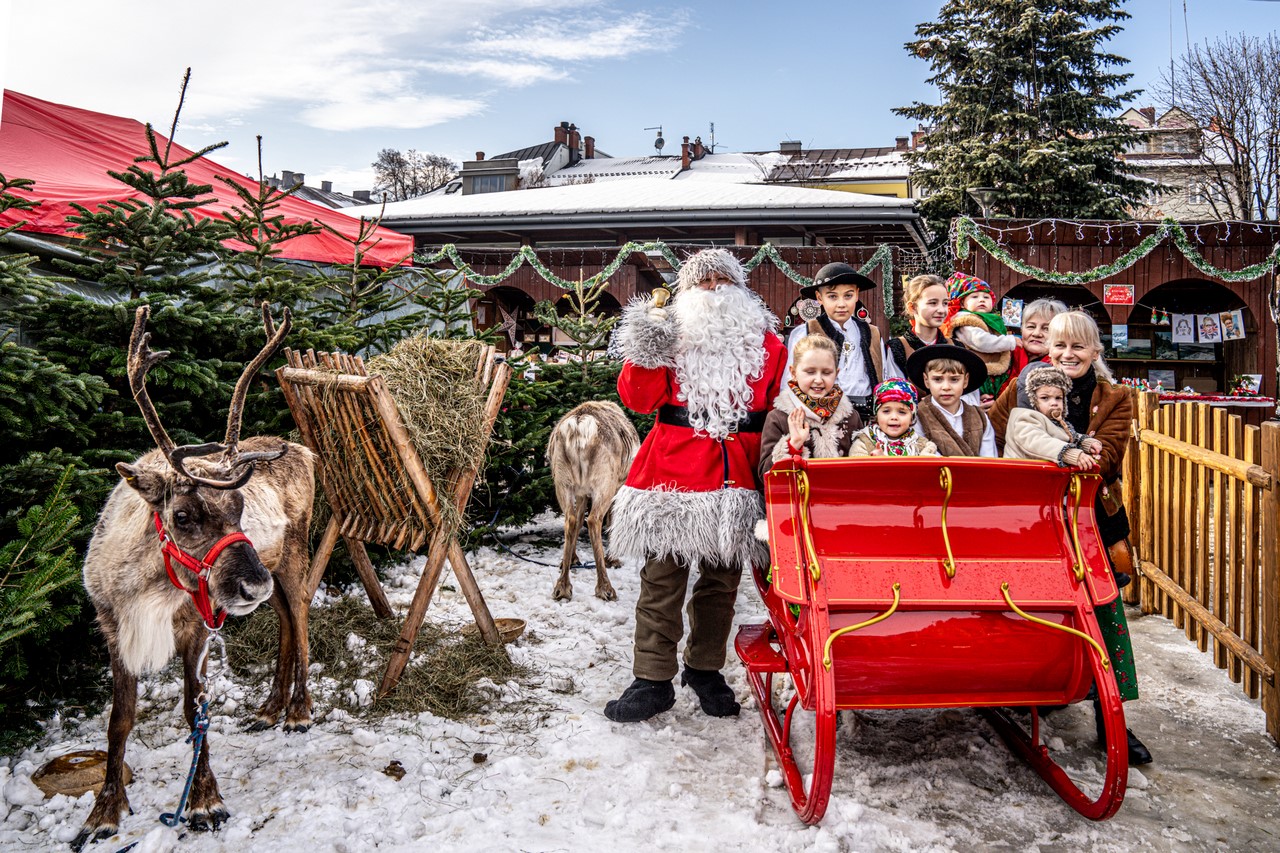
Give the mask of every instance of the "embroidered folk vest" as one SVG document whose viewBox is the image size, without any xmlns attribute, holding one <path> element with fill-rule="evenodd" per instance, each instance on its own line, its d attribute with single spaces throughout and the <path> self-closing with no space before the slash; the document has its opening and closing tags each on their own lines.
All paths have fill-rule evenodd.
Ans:
<svg viewBox="0 0 1280 853">
<path fill-rule="evenodd" d="M 917 415 L 925 436 L 934 443 L 942 456 L 968 456 L 977 457 L 981 455 L 981 447 L 986 425 L 986 416 L 976 407 L 963 402 L 961 412 L 963 435 L 957 435 L 944 414 L 931 400 L 925 400 L 919 405 Z"/>
</svg>

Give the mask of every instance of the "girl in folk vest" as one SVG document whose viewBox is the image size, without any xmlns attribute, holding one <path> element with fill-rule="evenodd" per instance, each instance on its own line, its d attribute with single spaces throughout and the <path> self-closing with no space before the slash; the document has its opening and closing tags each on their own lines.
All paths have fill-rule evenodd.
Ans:
<svg viewBox="0 0 1280 853">
<path fill-rule="evenodd" d="M 894 367 L 888 371 L 900 378 L 906 378 L 905 367 L 907 360 L 916 350 L 939 343 L 950 344 L 951 340 L 940 330 L 947 318 L 949 305 L 949 295 L 945 281 L 940 276 L 926 274 L 913 277 L 906 284 L 903 302 L 910 315 L 911 330 L 904 335 L 891 339 L 887 345 Z"/>
<path fill-rule="evenodd" d="M 877 385 L 874 392 L 875 408 L 875 422 L 855 435 L 849 451 L 850 457 L 869 456 L 939 456 L 938 452 L 933 443 L 912 431 L 919 400 L 917 391 L 908 381 L 900 379 L 891 379 Z"/>
<path fill-rule="evenodd" d="M 864 424 L 836 381 L 837 351 L 833 342 L 824 336 L 812 335 L 801 339 L 795 346 L 790 380 L 782 387 L 763 426 L 759 471 L 760 484 L 774 463 L 795 454 L 808 458 L 846 457 L 853 436 Z"/>
<path fill-rule="evenodd" d="M 835 344 L 838 354 L 837 381 L 853 407 L 865 421 L 870 419 L 873 388 L 885 375 L 885 350 L 878 327 L 855 316 L 860 291 L 875 288 L 875 283 L 846 263 L 834 262 L 820 268 L 812 284 L 801 289 L 800 296 L 818 300 L 824 312 L 821 316 L 795 328 L 788 337 L 788 368 L 794 359 L 795 346 L 808 335 L 820 335 L 831 339 Z"/>
<path fill-rule="evenodd" d="M 962 397 L 981 385 L 985 375 L 984 364 L 977 354 L 954 345 L 939 344 L 916 351 L 907 361 L 907 371 L 913 381 L 930 395 L 919 407 L 916 431 L 934 443 L 942 456 L 970 456 L 997 457 L 995 433 L 989 420 L 979 407 L 964 401 Z"/>
</svg>

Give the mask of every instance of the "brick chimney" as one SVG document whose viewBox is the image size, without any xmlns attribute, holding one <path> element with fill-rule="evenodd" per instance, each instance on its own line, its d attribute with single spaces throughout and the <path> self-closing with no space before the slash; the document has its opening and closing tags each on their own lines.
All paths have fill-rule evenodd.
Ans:
<svg viewBox="0 0 1280 853">
<path fill-rule="evenodd" d="M 326 181 L 321 181 L 321 191 L 328 193 L 332 192 L 332 181 Z"/>
<path fill-rule="evenodd" d="M 354 190 L 352 196 L 357 200 L 366 203 L 371 203 L 371 190 Z"/>
<path fill-rule="evenodd" d="M 554 142 L 560 144 L 568 144 L 569 123 L 562 121 L 559 125 L 554 128 Z"/>
<path fill-rule="evenodd" d="M 706 154 L 700 135 L 694 138 L 693 147 L 693 160 L 700 160 Z"/>
<path fill-rule="evenodd" d="M 906 136 L 900 136 L 895 138 L 895 151 L 906 151 L 909 147 L 910 138 Z"/>
<path fill-rule="evenodd" d="M 290 189 L 302 181 L 292 170 L 282 170 L 281 175 L 281 189 L 286 190 Z"/>
<path fill-rule="evenodd" d="M 475 161 L 483 161 L 485 158 L 485 151 L 477 151 L 475 154 Z"/>
<path fill-rule="evenodd" d="M 590 136 L 583 137 L 584 149 L 584 159 L 594 159 L 595 149 L 595 142 L 594 137 Z"/>
<path fill-rule="evenodd" d="M 1138 110 L 1144 117 L 1146 117 L 1150 126 L 1154 126 L 1156 121 L 1156 112 L 1155 107 L 1145 107 Z"/>
<path fill-rule="evenodd" d="M 924 141 L 926 133 L 923 127 L 919 127 L 911 132 L 911 137 L 910 146 L 912 150 L 918 149 Z"/>
<path fill-rule="evenodd" d="M 569 165 L 572 165 L 581 159 L 581 136 L 575 124 L 570 124 L 568 130 L 567 146 L 569 150 Z"/>
<path fill-rule="evenodd" d="M 691 161 L 690 141 L 688 136 L 684 136 L 682 141 L 681 168 L 682 171 L 690 169 Z"/>
</svg>

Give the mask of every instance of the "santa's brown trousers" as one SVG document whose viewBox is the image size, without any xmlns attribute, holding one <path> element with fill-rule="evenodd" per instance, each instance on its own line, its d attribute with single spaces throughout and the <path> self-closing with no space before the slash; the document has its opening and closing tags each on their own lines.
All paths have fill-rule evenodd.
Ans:
<svg viewBox="0 0 1280 853">
<path fill-rule="evenodd" d="M 648 558 L 641 573 L 642 585 L 636 608 L 636 627 L 633 671 L 636 677 L 656 681 L 672 680 L 678 672 L 677 646 L 684 633 L 682 613 L 689 573 L 688 565 L 666 556 Z M 703 563 L 688 603 L 689 635 L 684 654 L 685 665 L 699 670 L 719 670 L 725 665 L 728 640 L 732 626 L 737 591 L 742 571 Z"/>
</svg>

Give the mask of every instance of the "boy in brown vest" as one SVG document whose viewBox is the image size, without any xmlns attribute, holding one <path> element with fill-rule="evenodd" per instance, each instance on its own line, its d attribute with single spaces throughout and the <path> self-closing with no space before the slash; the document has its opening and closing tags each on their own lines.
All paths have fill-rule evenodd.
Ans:
<svg viewBox="0 0 1280 853">
<path fill-rule="evenodd" d="M 934 443 L 942 456 L 998 457 L 994 430 L 989 420 L 979 407 L 962 401 L 963 395 L 979 387 L 986 378 L 986 365 L 976 353 L 954 345 L 936 344 L 916 351 L 907 360 L 907 372 L 911 380 L 930 397 L 920 403 L 915 428 L 918 433 Z"/>
<path fill-rule="evenodd" d="M 824 310 L 822 315 L 795 328 L 787 338 L 788 354 L 787 369 L 791 367 L 792 355 L 799 340 L 810 334 L 827 336 L 835 343 L 838 354 L 837 381 L 845 395 L 864 422 L 870 422 L 872 414 L 872 393 L 876 385 L 885 378 L 885 351 L 879 328 L 856 316 L 859 292 L 876 287 L 874 282 L 846 263 L 834 262 L 821 267 L 811 285 L 801 289 L 800 296 L 818 301 Z"/>
</svg>

